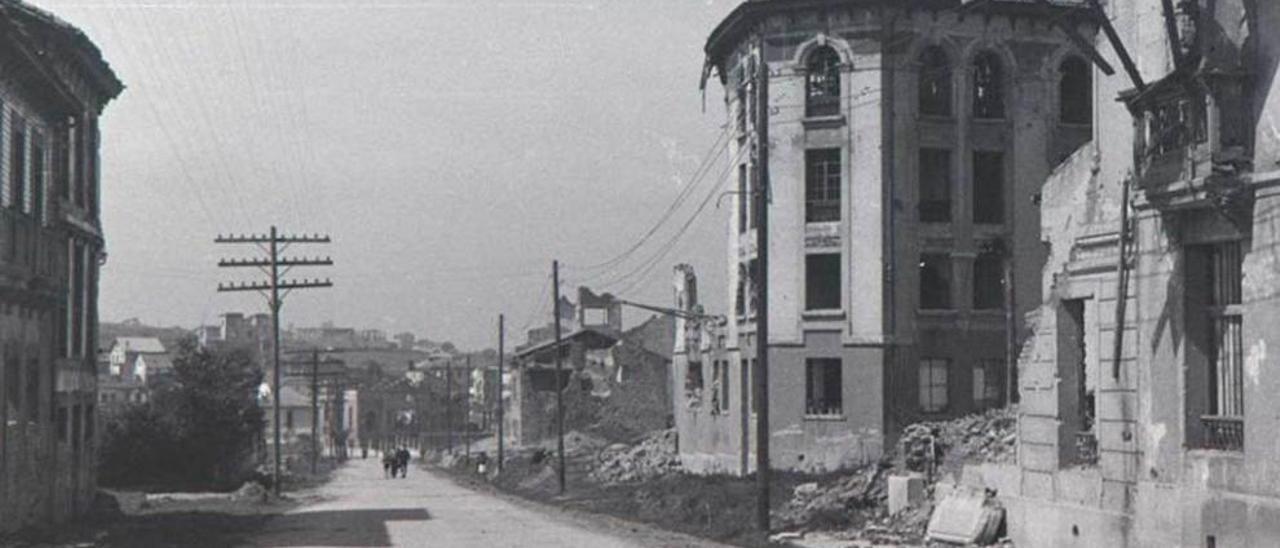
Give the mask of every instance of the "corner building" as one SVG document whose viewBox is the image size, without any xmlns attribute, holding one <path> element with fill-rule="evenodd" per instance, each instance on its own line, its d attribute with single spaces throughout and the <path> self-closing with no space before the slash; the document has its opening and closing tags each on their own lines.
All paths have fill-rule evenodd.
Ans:
<svg viewBox="0 0 1280 548">
<path fill-rule="evenodd" d="M 98 270 L 106 256 L 99 214 L 98 118 L 104 106 L 124 89 L 93 43 L 79 30 L 51 14 L 21 2 L 9 1 L 0 5 L 0 113 L 0 535 L 26 527 L 47 526 L 72 519 L 88 510 L 96 490 L 97 388 L 96 359 Z"/>
<path fill-rule="evenodd" d="M 756 352 L 754 281 L 757 268 L 755 218 L 756 69 L 768 71 L 769 190 L 770 418 L 772 464 L 779 469 L 834 470 L 877 458 L 904 424 L 959 415 L 1005 404 L 1010 322 L 1015 325 L 1041 302 L 1040 270 L 1048 253 L 1040 242 L 1039 188 L 1056 165 L 1091 137 L 1092 82 L 1086 54 L 1074 48 L 1067 30 L 1091 42 L 1097 26 L 1087 11 L 1073 4 L 990 1 L 967 6 L 957 0 L 904 2 L 881 0 L 745 1 L 714 29 L 706 44 L 707 70 L 723 84 L 728 115 L 728 155 L 736 164 L 736 209 L 726 222 L 729 322 L 694 346 L 687 337 L 676 345 L 674 411 L 684 466 L 699 472 L 748 473 L 754 466 L 755 409 L 750 390 Z M 692 292 L 677 276 L 678 305 L 689 306 Z M 1019 326 L 1015 345 L 1028 334 Z"/>
</svg>

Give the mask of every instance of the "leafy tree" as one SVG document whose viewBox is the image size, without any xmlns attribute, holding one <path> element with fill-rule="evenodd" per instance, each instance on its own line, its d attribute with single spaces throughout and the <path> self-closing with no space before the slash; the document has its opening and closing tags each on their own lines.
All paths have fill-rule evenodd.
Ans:
<svg viewBox="0 0 1280 548">
<path fill-rule="evenodd" d="M 212 351 L 199 347 L 192 337 L 178 342 L 172 375 L 156 379 L 151 401 L 123 414 L 120 421 L 108 425 L 101 465 L 104 477 L 119 478 L 123 481 L 180 481 L 201 484 L 233 485 L 244 478 L 254 465 L 254 451 L 261 438 L 265 423 L 262 409 L 257 403 L 257 392 L 263 375 L 254 365 L 251 355 L 246 350 Z M 153 461 L 163 465 L 143 468 L 137 464 Z M 149 478 L 138 478 L 139 473 L 151 474 Z M 120 469 L 141 468 L 135 472 Z"/>
</svg>

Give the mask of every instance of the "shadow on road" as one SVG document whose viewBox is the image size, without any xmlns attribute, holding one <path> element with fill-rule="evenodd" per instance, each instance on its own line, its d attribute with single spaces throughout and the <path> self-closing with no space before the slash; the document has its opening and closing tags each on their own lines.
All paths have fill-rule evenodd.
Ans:
<svg viewBox="0 0 1280 548">
<path fill-rule="evenodd" d="M 263 529 L 251 544 L 257 546 L 284 547 L 313 546 L 340 547 L 393 547 L 387 528 L 388 521 L 425 521 L 431 519 L 429 512 L 422 508 L 400 508 L 395 509 L 340 510 L 303 512 L 271 517 Z"/>
</svg>

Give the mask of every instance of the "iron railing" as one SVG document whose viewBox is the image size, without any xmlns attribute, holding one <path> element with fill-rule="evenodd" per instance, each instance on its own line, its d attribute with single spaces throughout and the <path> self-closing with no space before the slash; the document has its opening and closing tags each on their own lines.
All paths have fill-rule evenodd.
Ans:
<svg viewBox="0 0 1280 548">
<path fill-rule="evenodd" d="M 1206 415 L 1201 417 L 1201 422 L 1204 434 L 1203 439 L 1203 448 L 1230 451 L 1242 451 L 1244 442 L 1244 418 L 1239 416 L 1228 416 Z"/>
<path fill-rule="evenodd" d="M 1076 464 L 1092 465 L 1098 463 L 1099 452 L 1097 438 L 1094 432 L 1090 431 L 1082 431 L 1076 433 L 1075 439 L 1076 455 Z"/>
</svg>

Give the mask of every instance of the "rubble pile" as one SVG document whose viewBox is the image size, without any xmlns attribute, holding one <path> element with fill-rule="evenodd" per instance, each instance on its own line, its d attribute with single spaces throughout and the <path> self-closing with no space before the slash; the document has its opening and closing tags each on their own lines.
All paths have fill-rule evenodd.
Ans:
<svg viewBox="0 0 1280 548">
<path fill-rule="evenodd" d="M 605 484 L 631 483 L 651 479 L 675 472 L 680 469 L 680 463 L 676 448 L 676 433 L 672 428 L 651 433 L 635 445 L 617 444 L 610 445 L 600 452 L 598 459 L 589 476 L 594 481 Z"/>
<path fill-rule="evenodd" d="M 1017 407 L 1008 407 L 962 417 L 949 421 L 912 424 L 905 429 L 899 443 L 899 453 L 903 465 L 910 471 L 928 471 L 932 462 L 935 469 L 957 472 L 966 464 L 990 462 L 995 463 L 1012 463 L 1016 454 Z"/>
<path fill-rule="evenodd" d="M 884 463 L 874 463 L 863 468 L 834 478 L 828 482 L 812 482 L 799 485 L 794 489 L 792 497 L 777 515 L 779 525 L 785 530 L 822 530 L 852 526 L 859 527 L 868 521 L 884 515 L 885 501 L 887 494 L 886 481 L 888 466 Z"/>
</svg>

